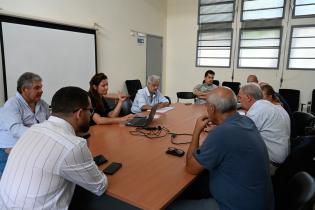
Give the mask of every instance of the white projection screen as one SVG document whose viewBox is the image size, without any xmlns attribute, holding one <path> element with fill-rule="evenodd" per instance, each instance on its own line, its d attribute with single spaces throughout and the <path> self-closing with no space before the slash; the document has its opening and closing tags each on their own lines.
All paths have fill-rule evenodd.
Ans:
<svg viewBox="0 0 315 210">
<path fill-rule="evenodd" d="M 39 74 L 43 81 L 43 94 L 42 98 L 50 105 L 53 94 L 62 87 L 67 86 L 77 86 L 87 90 L 89 86 L 89 80 L 96 72 L 96 34 L 94 30 L 38 21 L 13 18 L 13 21 L 1 21 L 2 34 L 1 35 L 3 80 L 5 99 L 13 96 L 16 92 L 16 83 L 19 76 L 25 72 L 33 72 Z"/>
</svg>

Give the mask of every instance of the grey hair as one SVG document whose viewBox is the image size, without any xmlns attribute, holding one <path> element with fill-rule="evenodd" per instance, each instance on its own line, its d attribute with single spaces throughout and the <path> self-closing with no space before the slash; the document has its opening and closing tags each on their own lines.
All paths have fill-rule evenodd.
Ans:
<svg viewBox="0 0 315 210">
<path fill-rule="evenodd" d="M 22 93 L 22 89 L 26 87 L 28 88 L 32 86 L 33 81 L 42 81 L 41 77 L 38 75 L 31 72 L 26 72 L 22 74 L 19 78 L 17 82 L 17 91 L 20 93 Z"/>
<path fill-rule="evenodd" d="M 156 75 L 152 75 L 148 76 L 147 84 L 148 84 L 154 81 L 158 81 L 156 80 L 160 81 L 160 76 Z"/>
<path fill-rule="evenodd" d="M 207 102 L 214 105 L 219 112 L 224 113 L 237 109 L 237 98 L 234 92 L 230 92 L 232 93 L 227 97 L 223 97 L 217 94 L 210 94 L 207 99 Z"/>
<path fill-rule="evenodd" d="M 258 84 L 254 83 L 248 83 L 246 84 L 241 87 L 241 89 L 244 93 L 253 97 L 256 101 L 262 99 L 263 99 L 263 94 L 261 89 Z"/>
</svg>

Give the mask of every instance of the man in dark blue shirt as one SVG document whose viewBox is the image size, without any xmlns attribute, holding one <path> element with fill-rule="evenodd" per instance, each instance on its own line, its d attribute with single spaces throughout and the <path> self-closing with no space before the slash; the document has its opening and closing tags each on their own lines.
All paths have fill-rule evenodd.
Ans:
<svg viewBox="0 0 315 210">
<path fill-rule="evenodd" d="M 219 87 L 211 92 L 207 99 L 207 109 L 208 115 L 202 116 L 197 120 L 193 134 L 192 141 L 188 150 L 186 158 L 186 168 L 189 173 L 194 174 L 198 174 L 205 169 L 209 170 L 209 187 L 213 197 L 209 199 L 209 209 L 213 205 L 214 199 L 221 210 L 270 210 L 274 209 L 274 202 L 272 186 L 269 171 L 269 160 L 266 147 L 253 121 L 245 116 L 241 116 L 236 112 L 237 102 L 236 96 L 231 89 L 224 87 Z M 199 148 L 199 140 L 200 134 L 209 123 L 212 123 L 210 131 L 203 144 Z M 189 201 L 183 201 L 185 204 L 185 208 L 189 209 Z M 197 208 L 198 202 L 192 201 L 193 207 Z M 200 200 L 201 205 L 205 206 L 205 199 Z"/>
</svg>

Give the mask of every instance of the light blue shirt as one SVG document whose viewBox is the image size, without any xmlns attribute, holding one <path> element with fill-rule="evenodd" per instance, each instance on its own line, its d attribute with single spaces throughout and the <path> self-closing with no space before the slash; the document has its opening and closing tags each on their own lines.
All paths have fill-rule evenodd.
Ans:
<svg viewBox="0 0 315 210">
<path fill-rule="evenodd" d="M 21 95 L 17 92 L 15 96 L 10 98 L 4 105 L 4 106 L 0 108 L 0 148 L 12 148 L 23 133 L 30 127 L 34 124 L 40 123 L 49 118 L 49 107 L 47 103 L 41 100 L 37 103 L 35 109 L 35 113 L 33 113 L 30 107 Z"/>
<path fill-rule="evenodd" d="M 147 87 L 144 88 L 139 90 L 138 91 L 132 105 L 131 110 L 133 113 L 137 113 L 142 112 L 141 107 L 145 105 L 149 105 L 152 106 L 159 103 L 169 102 L 161 93 L 159 90 L 151 97 L 150 93 Z"/>
</svg>

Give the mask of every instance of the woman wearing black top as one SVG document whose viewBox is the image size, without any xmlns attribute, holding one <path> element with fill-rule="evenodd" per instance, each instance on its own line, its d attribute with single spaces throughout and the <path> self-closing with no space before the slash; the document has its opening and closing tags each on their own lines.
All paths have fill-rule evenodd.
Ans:
<svg viewBox="0 0 315 210">
<path fill-rule="evenodd" d="M 108 89 L 108 79 L 106 75 L 102 73 L 97 73 L 99 74 L 94 75 L 90 81 L 90 86 L 89 93 L 91 100 L 92 105 L 94 109 L 94 113 L 92 117 L 92 124 L 113 124 L 123 122 L 128 120 L 129 119 L 134 118 L 132 114 L 127 115 L 123 117 L 119 117 L 119 114 L 121 110 L 123 104 L 127 97 L 124 95 L 120 93 L 118 93 L 118 102 L 115 107 L 111 110 L 108 105 L 104 98 L 104 97 L 107 93 Z"/>
</svg>

